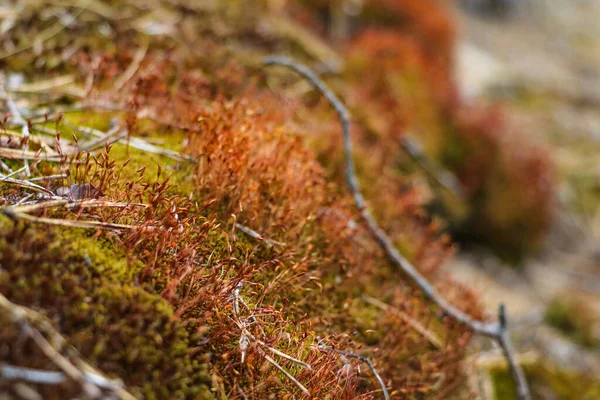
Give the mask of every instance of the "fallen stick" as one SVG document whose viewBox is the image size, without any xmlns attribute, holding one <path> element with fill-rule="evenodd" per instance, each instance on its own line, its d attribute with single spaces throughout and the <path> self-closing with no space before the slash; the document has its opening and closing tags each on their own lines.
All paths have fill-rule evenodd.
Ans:
<svg viewBox="0 0 600 400">
<path fill-rule="evenodd" d="M 426 278 L 405 258 L 400 254 L 387 234 L 378 224 L 366 204 L 359 186 L 352 157 L 352 143 L 350 135 L 350 114 L 342 102 L 320 79 L 317 75 L 308 68 L 287 57 L 269 57 L 264 60 L 265 65 L 279 65 L 292 69 L 312 84 L 328 101 L 338 114 L 342 125 L 345 161 L 346 179 L 357 208 L 371 233 L 390 261 L 394 265 L 414 282 L 428 298 L 439 306 L 444 312 L 471 329 L 475 333 L 491 338 L 500 346 L 509 365 L 517 391 L 518 399 L 523 400 L 530 400 L 531 396 L 524 372 L 516 361 L 512 344 L 508 332 L 504 304 L 499 305 L 498 322 L 482 322 L 474 319 L 448 302 Z"/>
</svg>

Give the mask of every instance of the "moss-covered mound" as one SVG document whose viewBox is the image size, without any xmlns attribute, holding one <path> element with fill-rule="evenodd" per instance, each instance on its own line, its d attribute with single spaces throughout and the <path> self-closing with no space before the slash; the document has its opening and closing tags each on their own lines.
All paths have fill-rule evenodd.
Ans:
<svg viewBox="0 0 600 400">
<path fill-rule="evenodd" d="M 192 352 L 202 338 L 188 333 L 183 322 L 174 317 L 172 307 L 159 295 L 150 293 L 135 285 L 133 277 L 140 272 L 140 264 L 131 262 L 110 244 L 71 232 L 48 231 L 20 225 L 10 228 L 4 219 L 0 242 L 0 263 L 3 269 L 0 279 L 0 291 L 13 302 L 40 310 L 83 356 L 108 375 L 123 379 L 132 392 L 145 398 L 187 398 L 202 394 L 207 395 L 210 381 L 207 371 L 206 359 L 196 357 Z M 4 362 L 25 367 L 54 370 L 55 366 L 31 341 L 24 338 L 19 325 L 9 326 L 2 330 L 2 343 L 11 344 L 3 349 L 2 358 Z M 49 397 L 63 393 L 61 389 L 40 385 L 40 393 Z M 73 387 L 69 392 L 75 396 L 77 392 Z"/>
<path fill-rule="evenodd" d="M 23 2 L 21 11 L 9 14 L 0 56 L 8 97 L 0 150 L 4 177 L 1 184 L 0 291 L 14 306 L 28 307 L 28 325 L 0 313 L 5 327 L 0 334 L 0 361 L 24 373 L 65 371 L 59 353 L 75 364 L 85 360 L 108 378 L 120 379 L 131 396 L 149 398 L 273 398 L 366 399 L 382 397 L 381 386 L 368 367 L 339 350 L 370 358 L 393 398 L 447 398 L 465 389 L 461 362 L 472 333 L 440 312 L 389 264 L 367 230 L 357 222 L 357 213 L 344 183 L 339 125 L 331 109 L 303 82 L 280 69 L 266 70 L 261 61 L 267 54 L 288 53 L 309 64 L 325 63 L 341 56 L 318 37 L 320 5 L 303 2 L 242 2 L 75 2 Z M 452 29 L 442 7 L 406 1 L 406 13 L 393 2 L 375 1 L 368 3 L 360 36 L 348 38 L 347 66 L 331 83 L 349 101 L 363 127 L 356 126 L 358 173 L 371 207 L 402 253 L 433 281 L 450 302 L 479 319 L 481 312 L 475 295 L 436 272 L 439 264 L 452 252 L 452 245 L 422 208 L 431 190 L 421 174 L 406 174 L 406 159 L 400 156 L 400 129 L 421 124 L 447 133 L 447 119 L 457 122 L 449 71 Z M 46 398 L 82 397 L 85 387 L 76 379 L 37 383 L 31 378 L 1 381 L 0 393 L 38 393 Z M 29 333 L 40 331 L 58 354 L 45 352 Z M 423 101 L 415 104 L 398 96 L 425 88 Z M 383 17 L 391 32 L 372 32 L 365 29 Z M 378 66 L 373 63 L 387 45 L 396 56 Z M 53 330 L 67 341 L 63 346 L 49 339 Z M 377 4 L 390 8 L 387 15 L 375 12 Z M 368 51 L 381 38 L 383 45 Z"/>
</svg>

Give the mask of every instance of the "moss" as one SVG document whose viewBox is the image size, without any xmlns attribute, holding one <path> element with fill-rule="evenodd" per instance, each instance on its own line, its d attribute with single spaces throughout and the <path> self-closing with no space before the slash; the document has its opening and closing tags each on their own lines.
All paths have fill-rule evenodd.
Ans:
<svg viewBox="0 0 600 400">
<path fill-rule="evenodd" d="M 541 363 L 536 363 L 525 366 L 525 371 L 531 390 L 534 399 L 538 399 L 548 398 L 548 392 L 552 393 L 553 398 L 560 400 L 569 400 L 573 399 L 590 400 L 599 398 L 600 394 L 600 382 L 597 377 L 592 377 L 588 375 L 579 373 L 572 372 L 568 370 Z M 495 367 L 489 371 L 493 387 L 493 395 L 495 400 L 511 400 L 517 398 L 516 393 L 510 372 L 505 368 Z"/>
<path fill-rule="evenodd" d="M 560 331 L 574 342 L 587 347 L 595 347 L 599 344 L 594 332 L 596 320 L 594 316 L 593 310 L 590 309 L 585 300 L 570 296 L 561 296 L 555 298 L 548 306 L 545 313 L 544 318 L 547 323 Z"/>
<path fill-rule="evenodd" d="M 174 319 L 171 305 L 157 295 L 149 293 L 134 285 L 134 278 L 140 267 L 139 262 L 130 262 L 123 255 L 98 241 L 70 231 L 40 230 L 19 224 L 13 228 L 0 231 L 0 263 L 2 270 L 0 277 L 0 291 L 14 302 L 43 312 L 70 343 L 104 372 L 122 379 L 133 393 L 148 398 L 211 398 L 205 359 L 189 356 L 199 338 L 190 336 L 182 322 Z M 43 356 L 23 358 L 21 354 L 13 352 L 5 361 L 20 365 L 50 365 Z M 9 347 L 16 346 L 14 342 L 4 337 L 3 344 Z"/>
</svg>

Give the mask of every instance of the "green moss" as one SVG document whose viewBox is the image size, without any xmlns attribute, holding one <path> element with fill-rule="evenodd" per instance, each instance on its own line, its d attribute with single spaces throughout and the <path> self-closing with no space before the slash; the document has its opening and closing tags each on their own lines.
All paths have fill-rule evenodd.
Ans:
<svg viewBox="0 0 600 400">
<path fill-rule="evenodd" d="M 133 283 L 140 266 L 139 262 L 132 262 L 102 241 L 86 237 L 81 231 L 41 230 L 18 224 L 14 228 L 1 230 L 0 235 L 0 263 L 2 270 L 0 277 L 0 291 L 12 301 L 44 313 L 72 345 L 104 372 L 112 376 L 120 377 L 134 394 L 148 398 L 211 398 L 208 388 L 210 381 L 207 373 L 206 358 L 189 356 L 200 338 L 191 336 L 183 323 L 173 317 L 172 307 L 158 295 L 147 292 Z M 13 351 L 5 361 L 19 365 L 49 365 L 42 355 L 36 360 Z M 9 347 L 15 346 L 15 342 L 5 337 L 2 344 Z"/>
<path fill-rule="evenodd" d="M 594 347 L 599 344 L 594 334 L 594 326 L 595 322 L 592 310 L 589 310 L 584 301 L 571 297 L 556 297 L 550 304 L 546 310 L 544 318 L 546 322 L 560 331 L 568 337 L 572 341 L 586 347 Z"/>
<path fill-rule="evenodd" d="M 515 387 L 510 374 L 505 368 L 492 368 L 489 373 L 492 381 L 493 387 L 493 395 L 495 400 L 506 400 L 517 399 Z"/>
<path fill-rule="evenodd" d="M 560 400 L 569 400 L 573 399 L 590 400 L 596 399 L 600 397 L 600 381 L 596 378 L 583 374 L 572 372 L 552 366 L 540 363 L 525 366 L 525 370 L 532 394 L 534 399 L 540 399 L 547 398 L 550 392 L 553 398 Z M 515 388 L 510 373 L 506 368 L 498 367 L 494 367 L 489 371 L 493 386 L 493 394 L 495 400 L 511 400 L 517 398 Z"/>
<path fill-rule="evenodd" d="M 364 342 L 369 345 L 375 345 L 380 342 L 383 334 L 378 328 L 378 320 L 382 312 L 369 305 L 359 298 L 353 300 L 349 308 L 349 313 L 355 320 L 355 326 L 363 337 Z"/>
</svg>

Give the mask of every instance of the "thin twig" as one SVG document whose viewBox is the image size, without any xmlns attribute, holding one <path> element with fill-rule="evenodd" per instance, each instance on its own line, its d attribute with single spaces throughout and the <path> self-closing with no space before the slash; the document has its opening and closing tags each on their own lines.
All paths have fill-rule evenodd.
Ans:
<svg viewBox="0 0 600 400">
<path fill-rule="evenodd" d="M 12 99 L 8 94 L 5 89 L 3 85 L 0 85 L 0 93 L 5 98 L 14 123 L 22 127 L 22 136 L 23 144 L 22 148 L 23 152 L 28 152 L 28 143 L 30 135 L 29 125 L 27 121 L 23 118 L 21 113 L 16 105 Z M 23 159 L 26 175 L 29 176 L 30 174 L 29 164 L 27 158 Z"/>
<path fill-rule="evenodd" d="M 33 190 L 44 194 L 51 197 L 56 197 L 56 195 L 51 191 L 41 186 L 27 180 L 23 180 L 12 178 L 6 176 L 1 178 L 0 177 L 0 182 L 4 182 L 10 184 L 14 184 L 14 185 Z"/>
<path fill-rule="evenodd" d="M 240 304 L 244 305 L 247 310 L 251 311 L 249 307 L 240 295 L 240 291 L 243 286 L 243 282 L 239 282 L 235 288 L 230 299 L 233 300 L 233 310 L 237 319 L 236 323 L 242 330 L 239 342 L 242 363 L 244 362 L 246 354 L 250 341 L 289 361 L 290 361 L 312 372 L 312 367 L 308 364 L 284 353 L 268 345 L 256 337 L 246 329 L 248 323 L 240 319 Z M 309 396 L 310 392 L 298 381 L 271 357 L 265 353 L 266 352 L 258 346 L 257 350 L 264 358 L 283 373 L 304 393 Z M 247 319 L 257 324 L 263 334 L 265 334 L 257 319 L 251 314 Z"/>
<path fill-rule="evenodd" d="M 388 258 L 395 266 L 412 280 L 430 300 L 437 304 L 443 311 L 476 333 L 489 337 L 498 343 L 506 356 L 520 400 L 527 400 L 531 398 L 525 375 L 521 367 L 515 361 L 514 352 L 507 329 L 504 305 L 499 305 L 499 323 L 492 322 L 488 323 L 476 320 L 469 315 L 449 303 L 425 277 L 405 258 L 400 254 L 387 234 L 378 224 L 373 216 L 366 206 L 365 201 L 359 186 L 352 157 L 352 144 L 350 134 L 350 114 L 339 98 L 307 67 L 285 57 L 270 57 L 264 60 L 266 65 L 279 65 L 287 67 L 298 73 L 310 82 L 329 102 L 338 114 L 342 125 L 346 173 L 346 179 L 356 205 L 369 230 Z"/>
<path fill-rule="evenodd" d="M 262 350 L 258 349 L 265 359 L 273 365 L 278 369 L 289 379 L 297 386 L 299 387 L 302 392 L 308 396 L 310 396 L 310 393 L 306 387 L 304 386 L 298 381 L 288 372 L 282 367 L 272 358 L 268 355 Z"/>
<path fill-rule="evenodd" d="M 41 223 L 50 225 L 80 228 L 115 230 L 131 230 L 139 228 L 141 226 L 134 225 L 111 223 L 95 221 L 79 220 L 72 220 L 34 216 L 28 213 L 41 209 L 45 209 L 59 207 L 72 208 L 76 207 L 80 208 L 91 207 L 113 207 L 146 206 L 142 204 L 131 204 L 106 202 L 95 200 L 87 200 L 71 202 L 68 200 L 61 199 L 42 202 L 31 205 L 15 206 L 9 206 L 2 209 L 2 213 L 13 221 L 18 220 L 23 220 L 35 223 Z M 153 229 L 153 227 L 146 227 L 143 229 Z"/>
<path fill-rule="evenodd" d="M 321 344 L 319 344 L 317 348 L 328 351 L 332 351 L 347 357 L 358 359 L 368 365 L 381 387 L 385 400 L 389 400 L 390 396 L 385 384 L 383 380 L 377 371 L 372 363 L 367 357 L 361 356 L 357 354 L 342 350 L 335 349 Z"/>
<path fill-rule="evenodd" d="M 134 56 L 132 61 L 123 74 L 119 77 L 115 83 L 115 89 L 118 90 L 122 89 L 125 84 L 135 75 L 147 53 L 149 45 L 149 41 L 145 38 L 141 47 L 137 51 Z"/>
</svg>

